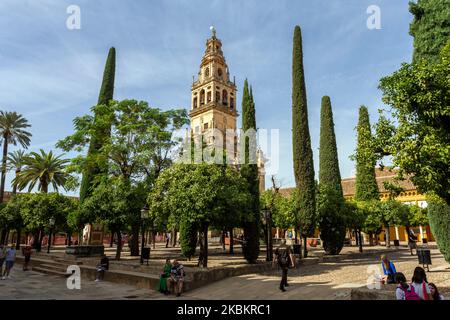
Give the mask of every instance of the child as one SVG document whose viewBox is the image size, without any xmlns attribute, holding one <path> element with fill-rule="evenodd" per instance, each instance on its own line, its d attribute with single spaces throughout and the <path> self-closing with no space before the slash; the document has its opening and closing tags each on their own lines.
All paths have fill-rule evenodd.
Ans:
<svg viewBox="0 0 450 320">
<path fill-rule="evenodd" d="M 443 295 L 440 294 L 435 284 L 433 283 L 429 283 L 429 285 L 431 293 L 431 298 L 434 300 L 444 300 L 444 299 Z"/>
<path fill-rule="evenodd" d="M 420 298 L 415 291 L 414 287 L 407 284 L 406 279 L 406 278 L 403 273 L 396 273 L 394 277 L 395 283 L 399 284 L 398 285 L 396 289 L 396 299 L 399 300 L 420 300 Z"/>
<path fill-rule="evenodd" d="M 422 267 L 416 267 L 413 274 L 411 286 L 413 286 L 416 292 L 422 300 L 430 300 L 431 296 L 431 292 L 429 287 L 428 284 L 425 271 Z"/>
<path fill-rule="evenodd" d="M 388 259 L 386 255 L 382 255 L 381 258 L 383 271 L 385 276 L 386 276 L 386 283 L 389 284 L 393 284 L 395 283 L 394 278 L 395 273 L 396 275 L 396 270 L 394 264 Z"/>
</svg>

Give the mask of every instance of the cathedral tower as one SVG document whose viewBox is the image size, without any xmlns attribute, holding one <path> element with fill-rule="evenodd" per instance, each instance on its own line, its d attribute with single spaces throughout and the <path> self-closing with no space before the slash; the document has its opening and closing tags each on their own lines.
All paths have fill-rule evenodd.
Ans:
<svg viewBox="0 0 450 320">
<path fill-rule="evenodd" d="M 203 135 L 207 145 L 211 145 L 215 142 L 212 133 L 212 129 L 217 129 L 224 133 L 229 129 L 236 130 L 236 121 L 238 114 L 236 110 L 237 92 L 235 82 L 230 80 L 229 70 L 224 56 L 222 50 L 222 42 L 217 38 L 215 29 L 211 26 L 212 35 L 206 42 L 206 49 L 200 64 L 200 70 L 198 74 L 198 78 L 194 80 L 191 89 L 191 109 L 189 114 L 191 122 L 190 127 L 194 136 Z M 226 135 L 226 144 L 229 146 L 236 146 L 237 140 L 234 135 Z M 236 154 L 230 156 L 236 157 Z"/>
</svg>

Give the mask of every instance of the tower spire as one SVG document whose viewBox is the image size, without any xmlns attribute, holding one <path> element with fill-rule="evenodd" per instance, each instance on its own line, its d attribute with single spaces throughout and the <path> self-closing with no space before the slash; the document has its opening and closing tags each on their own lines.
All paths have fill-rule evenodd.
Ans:
<svg viewBox="0 0 450 320">
<path fill-rule="evenodd" d="M 214 26 L 210 26 L 210 29 L 212 33 L 212 38 L 216 38 L 216 30 Z"/>
</svg>

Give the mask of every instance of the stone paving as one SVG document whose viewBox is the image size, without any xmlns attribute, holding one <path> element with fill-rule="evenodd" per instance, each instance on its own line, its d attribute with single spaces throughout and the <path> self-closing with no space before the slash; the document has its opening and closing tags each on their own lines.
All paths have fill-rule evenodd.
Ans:
<svg viewBox="0 0 450 320">
<path fill-rule="evenodd" d="M 382 267 L 378 263 L 379 255 L 375 254 L 361 259 L 345 259 L 341 261 L 304 266 L 296 270 L 290 270 L 288 281 L 290 285 L 284 293 L 278 289 L 280 278 L 279 273 L 273 272 L 262 275 L 258 274 L 245 275 L 226 279 L 186 293 L 187 296 L 193 299 L 282 299 L 350 299 L 351 288 L 366 286 L 369 275 L 368 266 Z M 429 282 L 434 282 L 445 295 L 450 299 L 450 266 L 437 249 L 431 250 L 433 264 L 427 274 Z M 411 256 L 407 249 L 402 249 L 388 255 L 394 262 L 398 272 L 403 272 L 409 281 L 411 279 L 414 268 L 418 266 L 417 256 Z"/>
<path fill-rule="evenodd" d="M 251 274 L 225 279 L 185 293 L 179 299 L 311 299 L 349 299 L 351 288 L 365 286 L 368 276 L 368 267 L 372 265 L 378 267 L 379 254 L 376 249 L 374 254 L 354 259 L 343 257 L 342 261 L 328 262 L 302 266 L 297 270 L 290 270 L 288 291 L 283 293 L 278 290 L 279 276 L 278 272 L 269 272 L 265 274 Z M 81 290 L 67 290 L 65 278 L 37 273 L 32 271 L 22 271 L 20 264 L 16 264 L 11 273 L 12 279 L 0 280 L 0 299 L 89 299 L 174 299 L 174 297 L 167 297 L 155 291 L 146 289 L 138 289 L 131 286 L 113 283 L 82 280 Z M 449 264 L 445 262 L 441 254 L 435 249 L 431 249 L 433 265 L 427 273 L 429 282 L 434 282 L 450 299 L 450 273 Z M 406 248 L 400 250 L 389 255 L 395 263 L 398 271 L 403 272 L 409 280 L 414 269 L 417 265 L 417 256 L 411 256 Z M 349 254 L 353 249 L 346 249 Z"/>
</svg>

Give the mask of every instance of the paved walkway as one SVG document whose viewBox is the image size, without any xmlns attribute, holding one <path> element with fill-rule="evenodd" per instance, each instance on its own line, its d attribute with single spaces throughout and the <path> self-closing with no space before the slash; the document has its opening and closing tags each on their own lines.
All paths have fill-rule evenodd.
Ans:
<svg viewBox="0 0 450 320">
<path fill-rule="evenodd" d="M 359 259 L 349 259 L 336 262 L 305 266 L 298 270 L 290 270 L 288 281 L 290 285 L 284 293 L 278 289 L 280 275 L 272 272 L 265 275 L 253 274 L 229 278 L 186 293 L 187 296 L 193 299 L 305 299 L 350 299 L 351 288 L 365 286 L 371 273 L 367 271 L 370 266 L 381 267 L 378 263 L 379 255 Z M 433 264 L 427 274 L 429 282 L 434 282 L 450 299 L 450 266 L 443 258 L 438 250 L 431 250 Z M 417 256 L 411 256 L 407 249 L 400 249 L 400 251 L 389 255 L 395 263 L 398 272 L 403 272 L 408 280 L 411 279 L 414 268 L 418 266 L 417 261 Z"/>
<path fill-rule="evenodd" d="M 182 299 L 317 299 L 349 299 L 351 288 L 364 286 L 369 275 L 368 266 L 380 267 L 377 262 L 378 254 L 371 256 L 358 259 L 345 259 L 341 261 L 302 266 L 300 270 L 290 271 L 288 292 L 283 293 L 278 290 L 279 276 L 276 272 L 264 274 L 253 274 L 229 278 L 183 294 Z M 66 286 L 66 279 L 55 276 L 45 275 L 31 271 L 23 272 L 18 263 L 11 272 L 12 279 L 0 280 L 0 300 L 7 299 L 109 299 L 167 299 L 164 295 L 152 290 L 140 289 L 130 286 L 106 282 L 98 283 L 82 279 L 81 290 L 69 290 Z M 450 299 L 450 273 L 449 264 L 445 262 L 442 256 L 437 250 L 433 249 L 432 254 L 433 265 L 427 274 L 429 282 L 434 282 Z M 411 256 L 406 248 L 391 254 L 391 258 L 395 263 L 398 271 L 405 273 L 406 277 L 410 279 L 413 271 L 417 264 L 417 256 Z"/>
</svg>

